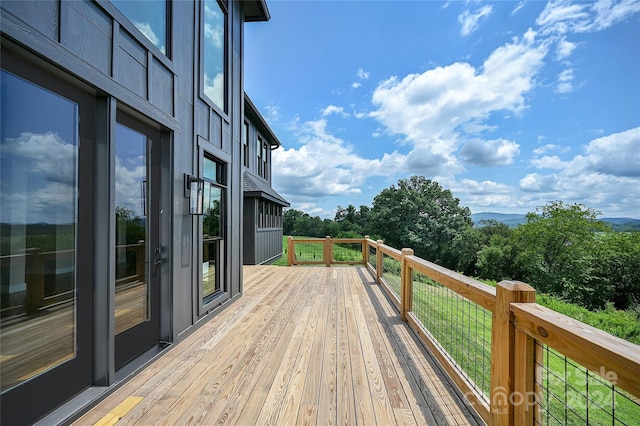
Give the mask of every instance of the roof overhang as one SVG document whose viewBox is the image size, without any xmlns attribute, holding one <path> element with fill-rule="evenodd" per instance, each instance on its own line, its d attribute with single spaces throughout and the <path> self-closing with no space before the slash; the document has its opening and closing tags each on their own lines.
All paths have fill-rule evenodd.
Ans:
<svg viewBox="0 0 640 426">
<path fill-rule="evenodd" d="M 244 9 L 245 22 L 264 22 L 270 20 L 271 17 L 265 0 L 243 0 L 242 2 Z"/>
<path fill-rule="evenodd" d="M 286 200 L 269 185 L 268 183 L 246 171 L 243 173 L 243 193 L 244 197 L 267 199 L 284 207 L 289 207 L 290 203 Z"/>
<path fill-rule="evenodd" d="M 245 111 L 245 115 L 262 134 L 266 137 L 273 149 L 282 146 L 279 140 L 275 134 L 271 129 L 265 120 L 247 94 L 245 92 L 244 97 Z"/>
</svg>

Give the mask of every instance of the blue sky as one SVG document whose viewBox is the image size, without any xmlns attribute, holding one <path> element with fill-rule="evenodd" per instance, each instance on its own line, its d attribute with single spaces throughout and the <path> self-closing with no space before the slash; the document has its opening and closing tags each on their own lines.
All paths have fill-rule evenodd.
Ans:
<svg viewBox="0 0 640 426">
<path fill-rule="evenodd" d="M 442 2 L 438 1 L 301 1 L 269 0 L 270 22 L 245 24 L 245 89 L 284 146 L 273 152 L 273 186 L 298 210 L 332 219 L 338 205 L 372 205 L 375 196 L 402 178 L 418 174 L 437 181 L 474 212 L 527 213 L 553 200 L 582 204 L 602 212 L 604 217 L 640 217 L 640 0 L 583 2 L 557 1 Z"/>
</svg>

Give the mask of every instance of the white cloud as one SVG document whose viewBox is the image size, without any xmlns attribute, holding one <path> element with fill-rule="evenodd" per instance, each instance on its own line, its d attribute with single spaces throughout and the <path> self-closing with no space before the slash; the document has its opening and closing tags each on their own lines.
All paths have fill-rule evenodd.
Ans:
<svg viewBox="0 0 640 426">
<path fill-rule="evenodd" d="M 357 76 L 359 80 L 366 80 L 370 77 L 370 73 L 366 71 L 365 72 L 363 68 L 359 68 L 356 73 Z M 362 85 L 360 81 L 356 81 L 351 84 L 351 88 L 353 89 L 357 89 L 358 88 Z"/>
<path fill-rule="evenodd" d="M 367 178 L 373 176 L 388 176 L 390 170 L 402 170 L 405 160 L 404 156 L 396 152 L 386 154 L 380 159 L 366 159 L 359 156 L 342 140 L 328 133 L 326 127 L 328 122 L 324 119 L 304 123 L 300 131 L 300 142 L 302 146 L 298 149 L 276 150 L 273 155 L 273 169 L 278 171 L 274 176 L 274 186 L 286 196 L 323 197 L 329 195 L 355 195 L 361 192 L 361 187 Z"/>
<path fill-rule="evenodd" d="M 410 74 L 400 80 L 396 76 L 380 83 L 373 93 L 372 101 L 378 108 L 369 114 L 385 125 L 389 133 L 403 135 L 415 148 L 408 155 L 408 169 L 421 170 L 449 175 L 460 172 L 462 168 L 455 155 L 462 140 L 466 139 L 463 134 L 496 129 L 486 123 L 491 114 L 501 111 L 507 111 L 519 114 L 526 108 L 525 95 L 535 87 L 535 77 L 542 64 L 547 49 L 542 45 L 535 43 L 535 32 L 530 30 L 520 39 L 514 38 L 512 42 L 500 47 L 490 54 L 480 69 L 461 62 L 428 70 L 420 74 Z M 501 140 L 485 142 L 485 149 L 480 151 L 478 142 L 471 142 L 461 153 L 467 161 L 500 164 L 509 164 L 518 152 L 518 145 L 513 142 Z"/>
<path fill-rule="evenodd" d="M 32 169 L 25 172 L 36 173 L 42 173 L 45 179 L 49 181 L 62 183 L 68 185 L 75 185 L 76 171 L 76 164 L 77 146 L 73 143 L 66 142 L 56 133 L 49 132 L 42 134 L 36 134 L 27 132 L 23 132 L 18 138 L 6 138 L 2 147 L 3 155 L 10 154 L 16 155 L 26 159 L 30 162 Z"/>
<path fill-rule="evenodd" d="M 535 158 L 531 160 L 531 164 L 538 168 L 563 169 L 567 167 L 569 163 L 561 160 L 558 156 L 545 156 L 541 158 Z"/>
<path fill-rule="evenodd" d="M 462 25 L 461 32 L 463 36 L 469 35 L 477 29 L 480 19 L 490 15 L 492 11 L 492 6 L 486 5 L 479 9 L 474 13 L 469 12 L 469 10 L 465 10 L 458 18 L 459 23 Z"/>
<path fill-rule="evenodd" d="M 532 173 L 527 175 L 519 181 L 519 188 L 524 191 L 529 192 L 550 192 L 558 190 L 557 182 L 558 178 L 556 174 L 546 175 L 541 175 L 536 173 Z"/>
<path fill-rule="evenodd" d="M 586 149 L 587 170 L 607 174 L 614 176 L 640 178 L 640 127 L 596 139 L 590 142 Z"/>
<path fill-rule="evenodd" d="M 615 215 L 617 211 L 622 214 L 637 217 L 640 204 L 640 148 L 640 127 L 593 140 L 585 146 L 583 154 L 579 155 L 568 161 L 563 161 L 554 155 L 532 160 L 532 165 L 541 168 L 557 168 L 558 172 L 549 174 L 531 173 L 520 180 L 519 188 L 526 193 L 523 198 L 536 205 L 541 205 L 551 199 L 561 199 L 567 202 L 577 202 L 596 209 L 607 208 L 607 215 Z M 537 149 L 537 154 L 562 148 L 552 145 Z"/>
<path fill-rule="evenodd" d="M 503 139 L 489 140 L 471 139 L 465 143 L 460 151 L 460 155 L 465 162 L 485 167 L 490 166 L 505 165 L 513 163 L 513 158 L 520 153 L 519 146 L 517 143 Z"/>
<path fill-rule="evenodd" d="M 515 16 L 525 5 L 525 1 L 520 1 L 512 11 L 511 14 L 511 16 Z"/>
<path fill-rule="evenodd" d="M 369 78 L 370 73 L 363 70 L 363 68 L 359 68 L 357 71 L 357 75 L 361 80 L 365 80 Z"/>
<path fill-rule="evenodd" d="M 557 78 L 557 82 L 555 90 L 556 93 L 563 94 L 569 93 L 573 90 L 573 86 L 572 82 L 574 78 L 573 69 L 565 69 L 559 74 Z"/>
<path fill-rule="evenodd" d="M 267 113 L 265 118 L 270 122 L 274 122 L 278 120 L 279 118 L 279 110 L 277 106 L 272 104 L 266 106 L 265 109 Z"/>
<path fill-rule="evenodd" d="M 477 70 L 468 63 L 457 63 L 428 70 L 421 74 L 410 74 L 401 80 L 395 77 L 383 81 L 374 91 L 372 102 L 379 108 L 370 114 L 387 126 L 392 132 L 405 135 L 410 140 L 417 141 L 428 135 L 438 135 L 449 134 L 460 125 L 471 122 L 477 123 L 485 120 L 491 113 L 502 110 L 519 113 L 526 107 L 524 95 L 535 86 L 535 76 L 542 65 L 546 51 L 544 47 L 532 44 L 536 33 L 528 32 L 522 40 L 514 39 L 513 43 L 507 44 L 495 50 L 484 63 L 482 69 Z"/>
<path fill-rule="evenodd" d="M 204 79 L 204 91 L 205 95 L 211 99 L 215 104 L 221 107 L 224 105 L 224 74 L 220 73 L 216 74 L 212 79 L 205 72 Z"/>
<path fill-rule="evenodd" d="M 562 153 L 566 152 L 570 149 L 569 148 L 553 144 L 547 144 L 543 146 L 535 149 L 534 148 L 533 153 L 536 155 L 541 155 L 550 152 L 558 152 Z"/>
<path fill-rule="evenodd" d="M 333 114 L 338 114 L 344 116 L 342 117 L 347 117 L 350 115 L 349 114 L 345 112 L 343 107 L 341 107 L 333 105 L 329 105 L 321 111 L 322 116 L 327 116 Z"/>
<path fill-rule="evenodd" d="M 116 176 L 115 189 L 117 202 L 119 206 L 124 207 L 134 212 L 137 216 L 142 217 L 144 214 L 144 194 L 143 181 L 146 181 L 146 173 L 147 171 L 144 157 L 135 157 L 122 159 L 116 156 L 115 175 Z"/>
<path fill-rule="evenodd" d="M 2 222 L 21 222 L 26 220 L 27 223 L 43 222 L 52 223 L 73 223 L 76 219 L 77 193 L 76 188 L 77 146 L 72 142 L 65 141 L 56 133 L 49 132 L 41 134 L 23 132 L 18 138 L 6 138 L 1 146 L 1 157 L 10 159 L 8 163 L 19 169 L 22 178 L 14 180 L 2 192 L 0 216 Z M 22 179 L 28 175 L 29 179 Z"/>
<path fill-rule="evenodd" d="M 143 34 L 147 38 L 157 47 L 159 48 L 162 53 L 166 53 L 165 51 L 165 47 L 159 38 L 155 33 L 152 28 L 150 24 L 146 22 L 134 22 L 134 24 Z"/>
<path fill-rule="evenodd" d="M 569 33 L 588 33 L 602 30 L 627 19 L 632 15 L 640 11 L 640 0 L 624 0 L 617 2 L 610 0 L 600 0 L 596 2 L 574 3 L 568 0 L 550 1 L 535 22 L 542 27 L 544 33 L 564 34 Z"/>
<path fill-rule="evenodd" d="M 204 26 L 204 30 L 205 40 L 207 40 L 217 49 L 222 49 L 224 41 L 224 27 L 222 23 L 218 23 L 214 26 L 207 22 L 206 22 Z"/>
<path fill-rule="evenodd" d="M 468 179 L 464 179 L 459 182 L 450 182 L 448 185 L 456 196 L 464 200 L 464 205 L 468 207 L 474 212 L 498 210 L 502 212 L 509 210 L 520 212 L 524 209 L 523 205 L 519 203 L 519 199 L 516 193 L 517 189 L 509 185 L 489 180 L 479 181 Z"/>
<path fill-rule="evenodd" d="M 577 47 L 578 44 L 567 41 L 565 37 L 562 37 L 558 42 L 556 50 L 556 60 L 563 60 L 569 57 Z"/>
</svg>

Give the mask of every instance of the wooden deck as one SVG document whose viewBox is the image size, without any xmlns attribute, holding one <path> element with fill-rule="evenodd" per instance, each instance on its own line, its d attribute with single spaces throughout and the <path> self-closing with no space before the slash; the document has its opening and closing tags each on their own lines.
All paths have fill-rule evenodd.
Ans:
<svg viewBox="0 0 640 426">
<path fill-rule="evenodd" d="M 363 267 L 299 267 L 253 266 L 244 268 L 244 294 L 239 300 L 174 347 L 78 420 L 77 425 L 104 424 L 131 424 L 148 425 L 227 424 L 316 425 L 477 424 L 481 421 L 464 403 L 418 340 L 401 320 L 368 270 Z"/>
</svg>

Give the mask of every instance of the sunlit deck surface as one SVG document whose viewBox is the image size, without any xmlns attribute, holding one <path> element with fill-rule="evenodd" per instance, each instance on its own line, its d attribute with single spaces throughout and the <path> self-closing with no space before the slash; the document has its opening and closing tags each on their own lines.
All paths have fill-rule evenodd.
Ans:
<svg viewBox="0 0 640 426">
<path fill-rule="evenodd" d="M 195 424 L 282 425 L 315 424 L 319 425 L 472 424 L 480 423 L 422 345 L 401 320 L 370 272 L 365 267 L 297 267 L 252 266 L 244 268 L 244 294 L 239 300 L 170 350 L 79 419 L 77 425 L 93 424 L 111 415 L 119 418 L 136 396 L 142 398 L 117 424 L 162 424 L 179 425 Z"/>
</svg>

